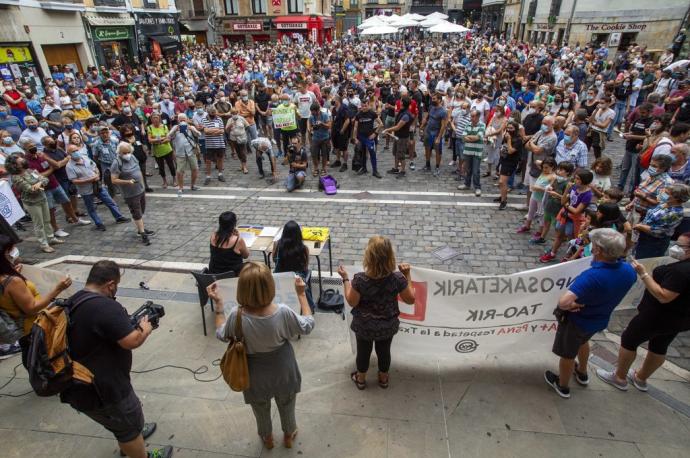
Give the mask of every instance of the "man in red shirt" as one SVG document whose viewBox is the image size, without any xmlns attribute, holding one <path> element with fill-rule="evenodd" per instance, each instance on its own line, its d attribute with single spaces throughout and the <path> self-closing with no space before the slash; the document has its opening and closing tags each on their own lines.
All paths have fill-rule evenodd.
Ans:
<svg viewBox="0 0 690 458">
<path fill-rule="evenodd" d="M 84 92 L 87 94 L 92 94 L 99 100 L 101 100 L 102 96 L 102 92 L 96 87 L 94 87 L 92 82 L 87 81 L 86 84 L 86 88 Z"/>
<path fill-rule="evenodd" d="M 7 103 L 10 108 L 12 115 L 18 118 L 23 128 L 24 126 L 24 118 L 28 113 L 28 109 L 24 99 L 25 99 L 25 95 L 17 90 L 14 84 L 10 81 L 4 81 L 4 89 L 3 100 Z"/>
<path fill-rule="evenodd" d="M 417 157 L 415 149 L 415 143 L 414 139 L 419 116 L 419 110 L 415 100 L 411 99 L 410 105 L 408 111 L 414 116 L 414 120 L 410 130 L 410 135 L 408 144 L 409 152 L 408 158 L 410 162 L 409 165 L 410 170 L 415 170 L 414 159 Z M 408 91 L 405 89 L 401 89 L 400 94 L 400 99 L 397 100 L 395 106 L 395 114 L 399 113 L 401 108 L 401 99 L 406 96 L 408 96 Z"/>
</svg>

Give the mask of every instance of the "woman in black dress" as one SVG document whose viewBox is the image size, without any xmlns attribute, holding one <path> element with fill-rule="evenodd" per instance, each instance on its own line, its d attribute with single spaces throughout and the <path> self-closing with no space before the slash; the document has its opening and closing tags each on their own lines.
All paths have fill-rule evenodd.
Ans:
<svg viewBox="0 0 690 458">
<path fill-rule="evenodd" d="M 375 347 L 378 361 L 378 383 L 381 388 L 387 388 L 389 383 L 390 349 L 393 337 L 398 332 L 399 320 L 398 294 L 406 304 L 414 304 L 415 298 L 409 264 L 400 264 L 396 273 L 396 259 L 390 239 L 380 236 L 375 236 L 370 239 L 364 254 L 363 265 L 365 271 L 355 274 L 350 285 L 349 275 L 342 265 L 337 270 L 343 281 L 345 297 L 352 310 L 353 317 L 351 327 L 356 336 L 357 344 L 356 371 L 351 373 L 351 379 L 361 391 L 367 386 L 365 380 L 372 348 Z"/>
</svg>

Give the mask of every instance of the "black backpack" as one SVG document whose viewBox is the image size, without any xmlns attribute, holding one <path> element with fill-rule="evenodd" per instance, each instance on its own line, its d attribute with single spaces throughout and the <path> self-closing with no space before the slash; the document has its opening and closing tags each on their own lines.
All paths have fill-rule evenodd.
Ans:
<svg viewBox="0 0 690 458">
<path fill-rule="evenodd" d="M 343 308 L 344 310 L 344 296 L 334 289 L 325 289 L 321 295 L 318 305 L 319 309 L 326 311 L 331 311 L 338 314 L 342 314 L 344 319 Z"/>
<path fill-rule="evenodd" d="M 352 161 L 352 171 L 356 171 L 360 169 L 366 165 L 365 149 L 361 142 L 356 142 L 354 149 L 354 153 Z"/>
</svg>

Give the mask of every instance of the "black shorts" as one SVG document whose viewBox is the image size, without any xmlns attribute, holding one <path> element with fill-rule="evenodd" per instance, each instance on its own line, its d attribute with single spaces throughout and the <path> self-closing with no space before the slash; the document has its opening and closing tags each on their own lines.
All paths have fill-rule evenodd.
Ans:
<svg viewBox="0 0 690 458">
<path fill-rule="evenodd" d="M 559 323 L 553 345 L 552 352 L 558 356 L 567 359 L 574 359 L 577 355 L 580 348 L 583 344 L 589 341 L 593 334 L 589 334 L 582 330 L 574 323 L 571 320 L 567 319 L 564 323 Z"/>
<path fill-rule="evenodd" d="M 204 151 L 204 159 L 208 161 L 213 161 L 224 158 L 225 153 L 225 148 L 206 148 Z"/>
<path fill-rule="evenodd" d="M 332 135 L 333 141 L 333 149 L 340 151 L 345 151 L 348 147 L 349 135 L 345 134 L 340 134 L 339 132 Z"/>
<path fill-rule="evenodd" d="M 642 311 L 631 320 L 621 336 L 621 347 L 634 352 L 643 342 L 648 342 L 648 350 L 653 353 L 661 355 L 666 355 L 669 346 L 679 333 L 688 330 L 688 323 L 683 323 L 684 319 L 668 314 Z"/>
<path fill-rule="evenodd" d="M 312 160 L 318 162 L 320 159 L 324 161 L 328 161 L 330 150 L 330 139 L 326 139 L 324 140 L 312 140 L 310 149 L 311 153 Z"/>
<path fill-rule="evenodd" d="M 298 121 L 298 126 L 299 130 L 302 135 L 305 135 L 307 131 L 308 118 L 299 118 Z"/>
<path fill-rule="evenodd" d="M 499 165 L 500 173 L 501 176 L 512 176 L 516 171 L 518 167 L 519 163 L 517 160 L 507 160 L 502 158 Z"/>
<path fill-rule="evenodd" d="M 128 207 L 132 217 L 134 221 L 140 220 L 145 212 L 146 204 L 145 197 L 145 193 L 140 193 L 142 194 L 136 196 L 130 197 L 124 199 Z"/>
<path fill-rule="evenodd" d="M 118 442 L 123 443 L 132 441 L 142 432 L 145 420 L 140 400 L 132 390 L 125 398 L 116 403 L 109 406 L 90 411 L 83 411 L 82 413 L 101 425 L 113 434 Z"/>
</svg>

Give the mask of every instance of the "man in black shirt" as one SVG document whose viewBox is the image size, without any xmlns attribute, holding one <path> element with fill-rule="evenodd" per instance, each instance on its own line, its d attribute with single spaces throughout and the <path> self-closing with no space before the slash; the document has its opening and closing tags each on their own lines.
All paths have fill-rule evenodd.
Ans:
<svg viewBox="0 0 690 458">
<path fill-rule="evenodd" d="M 60 394 L 61 400 L 105 427 L 115 436 L 123 453 L 127 456 L 140 458 L 153 456 L 163 458 L 172 457 L 172 447 L 168 446 L 147 452 L 143 440 L 155 431 L 155 423 L 145 424 L 141 404 L 131 385 L 130 376 L 132 361 L 132 350 L 141 346 L 153 331 L 147 317 L 143 317 L 136 326 L 132 325 L 126 309 L 114 299 L 120 279 L 120 268 L 114 261 L 102 260 L 94 264 L 89 273 L 84 289 L 74 294 L 71 299 L 73 304 L 79 302 L 78 306 L 71 311 L 68 338 L 72 358 L 88 368 L 94 375 L 94 385 L 75 384 Z"/>
<path fill-rule="evenodd" d="M 633 180 L 632 187 L 636 182 L 636 178 L 639 174 L 639 165 L 638 157 L 639 149 L 646 138 L 646 131 L 652 123 L 652 119 L 651 114 L 653 109 L 653 105 L 649 103 L 644 103 L 638 109 L 639 116 L 635 120 L 631 122 L 628 132 L 622 135 L 626 140 L 625 151 L 621 166 L 621 171 L 618 184 L 618 188 L 624 192 L 628 179 L 631 169 Z"/>
<path fill-rule="evenodd" d="M 396 117 L 395 109 L 397 101 L 400 100 L 399 87 L 400 86 L 396 86 L 390 94 L 385 98 L 381 98 L 385 103 L 383 112 L 384 120 L 384 128 L 388 129 L 394 126 L 396 123 L 395 119 Z M 386 136 L 386 139 L 384 149 L 388 149 L 390 141 L 391 136 Z"/>
<path fill-rule="evenodd" d="M 259 132 L 268 137 L 271 138 L 271 133 L 269 129 L 267 112 L 271 96 L 267 94 L 265 85 L 260 84 L 257 88 L 257 92 L 254 98 L 257 110 L 256 109 L 255 120 Z"/>
<path fill-rule="evenodd" d="M 382 123 L 378 115 L 371 108 L 371 100 L 365 100 L 360 110 L 355 117 L 354 126 L 353 141 L 365 150 L 364 151 L 369 153 L 372 169 L 372 176 L 378 178 L 382 178 L 377 169 L 376 147 L 375 140 L 378 134 L 378 129 L 381 127 Z M 367 173 L 366 166 L 366 155 L 362 167 L 357 171 L 357 175 L 363 175 Z"/>
<path fill-rule="evenodd" d="M 690 95 L 686 95 L 682 100 L 679 105 L 675 112 L 674 117 L 674 122 L 690 123 Z"/>
</svg>

